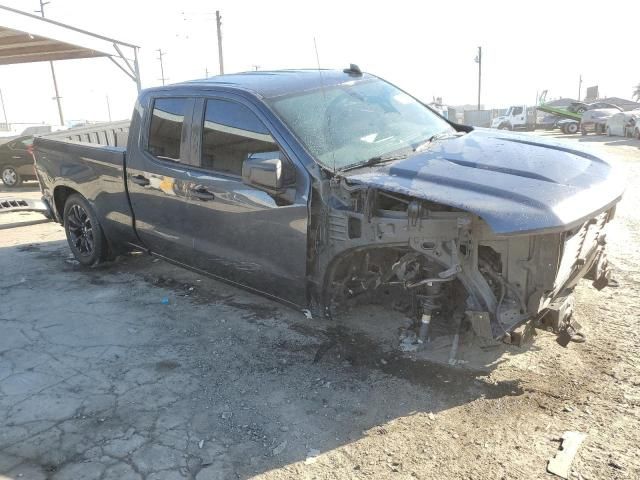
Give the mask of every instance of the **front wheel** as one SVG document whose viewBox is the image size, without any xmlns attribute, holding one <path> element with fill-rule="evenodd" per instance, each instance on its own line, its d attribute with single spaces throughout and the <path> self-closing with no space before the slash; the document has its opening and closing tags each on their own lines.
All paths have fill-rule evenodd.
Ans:
<svg viewBox="0 0 640 480">
<path fill-rule="evenodd" d="M 75 258 L 83 265 L 88 266 L 96 265 L 107 259 L 108 249 L 108 245 L 102 229 L 94 212 L 87 200 L 79 194 L 73 194 L 67 199 L 64 209 L 64 227 L 69 246 Z"/>
<path fill-rule="evenodd" d="M 4 185 L 11 188 L 20 186 L 22 182 L 22 179 L 18 172 L 16 168 L 12 166 L 6 166 L 2 168 L 1 175 L 2 181 Z"/>
</svg>

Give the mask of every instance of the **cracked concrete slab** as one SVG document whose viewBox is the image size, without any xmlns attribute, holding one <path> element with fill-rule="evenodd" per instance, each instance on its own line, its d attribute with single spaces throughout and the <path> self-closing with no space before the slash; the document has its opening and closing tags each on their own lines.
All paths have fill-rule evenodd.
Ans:
<svg viewBox="0 0 640 480">
<path fill-rule="evenodd" d="M 0 230 L 0 478 L 37 480 L 116 479 L 123 480 L 345 478 L 541 478 L 563 431 L 577 429 L 590 433 L 573 465 L 575 478 L 640 478 L 640 463 L 636 454 L 640 428 L 635 400 L 640 389 L 637 302 L 640 273 L 637 248 L 639 227 L 637 187 L 621 202 L 610 243 L 620 288 L 598 292 L 579 285 L 576 317 L 589 333 L 588 343 L 558 350 L 553 337 L 541 334 L 532 350 L 488 350 L 490 366 L 479 371 L 438 366 L 393 350 L 378 337 L 345 321 L 307 320 L 300 313 L 211 280 L 140 255 L 128 256 L 101 268 L 83 269 L 69 261 L 69 253 L 61 228 L 51 223 Z M 607 158 L 626 148 L 630 158 L 622 163 L 632 184 L 640 186 L 640 163 L 636 146 L 606 146 Z M 359 310 L 357 326 L 373 322 L 392 326 L 397 319 L 392 311 Z M 336 344 L 315 364 L 315 353 L 329 342 Z"/>
</svg>

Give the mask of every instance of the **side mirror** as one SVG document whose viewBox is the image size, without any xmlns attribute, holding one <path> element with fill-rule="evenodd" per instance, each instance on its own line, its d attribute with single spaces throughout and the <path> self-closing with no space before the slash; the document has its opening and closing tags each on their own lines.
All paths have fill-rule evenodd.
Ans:
<svg viewBox="0 0 640 480">
<path fill-rule="evenodd" d="M 279 157 L 281 152 L 267 152 L 265 153 L 259 153 L 250 155 L 242 164 L 242 177 L 244 182 L 265 190 L 271 193 L 281 193 L 284 188 L 283 162 Z"/>
</svg>

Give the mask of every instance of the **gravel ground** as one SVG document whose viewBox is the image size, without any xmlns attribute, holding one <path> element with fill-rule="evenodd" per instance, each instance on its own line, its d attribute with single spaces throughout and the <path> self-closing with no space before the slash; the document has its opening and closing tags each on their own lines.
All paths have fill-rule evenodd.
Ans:
<svg viewBox="0 0 640 480">
<path fill-rule="evenodd" d="M 85 270 L 70 259 L 62 228 L 49 222 L 6 229 L 7 224 L 37 220 L 32 214 L 12 214 L 0 219 L 0 295 L 0 479 L 161 479 L 332 478 L 513 479 L 552 478 L 545 466 L 558 450 L 563 432 L 575 429 L 588 434 L 573 463 L 572 479 L 640 478 L 640 356 L 638 307 L 640 288 L 640 141 L 599 137 L 562 136 L 598 150 L 627 173 L 629 187 L 610 234 L 610 253 L 620 287 L 597 292 L 585 281 L 577 288 L 577 318 L 587 334 L 587 343 L 558 347 L 553 336 L 542 332 L 528 349 L 486 344 L 478 356 L 466 351 L 470 362 L 455 368 L 397 352 L 381 337 L 360 331 L 363 324 L 377 324 L 391 313 L 369 308 L 340 324 L 310 319 L 272 302 L 141 255 L 128 256 L 103 267 Z M 24 188 L 19 195 L 38 197 L 33 188 Z M 17 195 L 3 190 L 0 196 Z"/>
</svg>

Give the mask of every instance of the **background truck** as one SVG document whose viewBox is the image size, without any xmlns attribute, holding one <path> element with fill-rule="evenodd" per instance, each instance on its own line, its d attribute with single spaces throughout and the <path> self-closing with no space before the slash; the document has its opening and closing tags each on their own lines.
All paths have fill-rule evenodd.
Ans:
<svg viewBox="0 0 640 480">
<path fill-rule="evenodd" d="M 137 249 L 317 314 L 334 317 L 345 307 L 374 302 L 403 309 L 412 319 L 416 344 L 431 338 L 430 331 L 455 332 L 471 328 L 479 335 L 515 343 L 523 339 L 518 329 L 525 325 L 548 328 L 570 339 L 574 334 L 572 288 L 587 275 L 598 289 L 607 285 L 609 273 L 605 250 L 607 225 L 622 194 L 622 184 L 604 159 L 556 143 L 459 125 L 444 119 L 400 89 L 353 66 L 342 71 L 295 70 L 228 75 L 142 91 L 134 107 L 126 148 L 119 145 L 127 126 L 100 128 L 71 139 L 69 133 L 37 138 L 34 143 L 37 176 L 52 218 L 64 225 L 70 249 L 82 265 L 94 265 L 122 251 Z"/>
<path fill-rule="evenodd" d="M 535 107 L 529 107 L 525 105 L 517 105 L 509 107 L 504 115 L 496 117 L 492 121 L 491 128 L 495 128 L 503 130 L 525 130 L 530 131 L 535 129 L 536 125 L 536 115 L 537 115 Z"/>
</svg>

